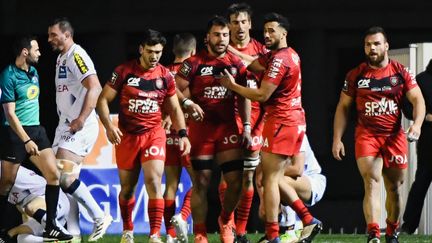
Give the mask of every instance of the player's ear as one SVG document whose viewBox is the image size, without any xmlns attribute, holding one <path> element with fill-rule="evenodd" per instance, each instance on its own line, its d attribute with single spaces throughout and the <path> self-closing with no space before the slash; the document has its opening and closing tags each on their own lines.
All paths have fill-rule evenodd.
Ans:
<svg viewBox="0 0 432 243">
<path fill-rule="evenodd" d="M 140 55 L 142 55 L 144 50 L 143 46 L 141 45 L 139 45 L 139 51 Z"/>
<path fill-rule="evenodd" d="M 389 49 L 389 45 L 387 41 L 385 44 L 385 50 L 388 51 Z"/>
</svg>

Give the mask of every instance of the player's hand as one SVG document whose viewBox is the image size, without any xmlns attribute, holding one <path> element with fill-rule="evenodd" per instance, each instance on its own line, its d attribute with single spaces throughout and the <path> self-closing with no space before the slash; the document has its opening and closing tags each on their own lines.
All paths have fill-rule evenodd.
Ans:
<svg viewBox="0 0 432 243">
<path fill-rule="evenodd" d="M 162 128 L 167 132 L 169 132 L 171 128 L 172 124 L 170 117 L 171 116 L 165 116 L 163 120 L 162 121 Z"/>
<path fill-rule="evenodd" d="M 192 104 L 191 104 L 186 107 L 186 111 L 191 118 L 196 121 L 202 121 L 204 118 L 204 112 L 200 106 L 198 104 L 194 103 Z"/>
<path fill-rule="evenodd" d="M 338 141 L 333 141 L 332 150 L 332 151 L 334 158 L 340 161 L 345 154 L 344 144 L 340 140 Z"/>
<path fill-rule="evenodd" d="M 74 134 L 75 133 L 81 130 L 82 130 L 83 126 L 84 126 L 85 120 L 79 119 L 81 118 L 77 118 L 73 120 L 69 123 L 70 130 L 69 128 L 70 133 Z"/>
<path fill-rule="evenodd" d="M 113 144 L 115 145 L 119 145 L 121 142 L 121 138 L 123 135 L 119 128 L 114 126 L 113 126 L 106 130 L 106 133 L 109 141 Z"/>
<path fill-rule="evenodd" d="M 25 144 L 25 148 L 28 154 L 30 154 L 32 156 L 38 156 L 40 155 L 40 151 L 38 149 L 38 145 L 37 147 L 36 143 L 32 140 L 30 141 Z"/>
<path fill-rule="evenodd" d="M 233 87 L 235 84 L 235 80 L 233 76 L 232 76 L 225 68 L 223 73 L 221 73 L 221 78 L 219 80 L 220 84 L 228 89 L 232 89 L 232 85 Z"/>
<path fill-rule="evenodd" d="M 245 148 L 247 148 L 251 146 L 252 144 L 252 139 L 251 132 L 249 131 L 243 131 L 242 138 L 242 146 Z"/>
<path fill-rule="evenodd" d="M 182 151 L 181 157 L 182 156 L 184 156 L 190 153 L 191 147 L 190 141 L 189 141 L 188 137 L 184 137 L 180 138 L 180 144 L 179 142 L 180 151 Z"/>
<path fill-rule="evenodd" d="M 407 138 L 409 142 L 414 142 L 418 140 L 421 134 L 421 127 L 415 124 L 411 125 L 413 126 L 410 126 L 406 133 L 407 133 Z"/>
</svg>

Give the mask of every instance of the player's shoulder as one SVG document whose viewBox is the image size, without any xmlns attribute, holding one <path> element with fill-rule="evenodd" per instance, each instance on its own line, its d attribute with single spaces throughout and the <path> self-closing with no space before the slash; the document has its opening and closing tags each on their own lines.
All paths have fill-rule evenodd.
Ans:
<svg viewBox="0 0 432 243">
<path fill-rule="evenodd" d="M 366 62 L 362 62 L 362 63 L 353 68 L 349 70 L 346 76 L 350 79 L 354 79 L 361 75 L 363 73 L 367 71 L 368 69 L 368 64 Z"/>
</svg>

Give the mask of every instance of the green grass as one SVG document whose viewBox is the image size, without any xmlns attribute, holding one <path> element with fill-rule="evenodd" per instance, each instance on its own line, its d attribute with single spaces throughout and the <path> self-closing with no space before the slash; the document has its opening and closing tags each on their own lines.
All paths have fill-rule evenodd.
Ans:
<svg viewBox="0 0 432 243">
<path fill-rule="evenodd" d="M 326 234 L 320 234 L 315 238 L 314 243 L 366 243 L 366 235 L 338 234 L 334 234 L 330 235 Z M 432 243 L 432 236 L 418 235 L 401 235 L 399 239 L 400 243 Z M 102 239 L 97 242 L 108 243 L 119 243 L 121 236 L 119 235 L 107 235 Z M 148 235 L 135 235 L 135 243 L 143 243 L 148 242 Z M 248 234 L 248 237 L 251 241 L 253 243 L 257 242 L 262 236 L 264 234 Z M 209 243 L 215 243 L 220 242 L 218 234 L 209 234 Z M 193 243 L 193 238 L 194 237 L 190 236 L 188 241 Z M 382 242 L 385 242 L 383 235 L 381 238 Z M 84 237 L 85 243 L 88 237 Z"/>
</svg>

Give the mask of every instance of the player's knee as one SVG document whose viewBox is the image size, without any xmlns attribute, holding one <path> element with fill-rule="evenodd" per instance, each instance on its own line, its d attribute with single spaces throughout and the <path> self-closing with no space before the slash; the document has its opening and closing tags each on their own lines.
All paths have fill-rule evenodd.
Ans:
<svg viewBox="0 0 432 243">
<path fill-rule="evenodd" d="M 60 176 L 60 181 L 59 179 L 60 185 L 63 189 L 67 189 L 76 179 L 71 173 L 62 172 Z"/>
<path fill-rule="evenodd" d="M 134 193 L 134 186 L 130 185 L 127 185 L 123 184 L 122 183 L 120 193 L 119 193 L 120 198 L 124 199 L 128 200 L 126 199 L 131 199 L 133 197 Z"/>
<path fill-rule="evenodd" d="M 161 183 L 160 179 L 154 178 L 150 178 L 145 180 L 146 188 L 149 193 L 156 193 L 160 191 L 161 191 Z"/>
</svg>

